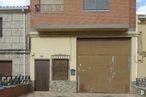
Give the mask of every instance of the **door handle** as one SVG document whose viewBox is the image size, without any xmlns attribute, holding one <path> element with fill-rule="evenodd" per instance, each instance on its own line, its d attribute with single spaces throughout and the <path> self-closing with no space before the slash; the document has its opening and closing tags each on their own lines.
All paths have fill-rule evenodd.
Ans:
<svg viewBox="0 0 146 97">
<path fill-rule="evenodd" d="M 80 77 L 78 75 L 78 81 L 77 79 L 78 83 L 77 89 L 79 90 L 77 90 L 79 93 L 80 89 Z"/>
<path fill-rule="evenodd" d="M 115 56 L 112 56 L 112 65 L 116 64 L 115 63 Z"/>
<path fill-rule="evenodd" d="M 116 75 L 115 68 L 115 56 L 112 56 L 112 64 L 111 69 L 112 67 L 111 72 L 111 78 L 114 79 Z"/>
<path fill-rule="evenodd" d="M 112 75 L 112 79 L 114 79 L 116 75 L 116 72 L 113 72 Z"/>
</svg>

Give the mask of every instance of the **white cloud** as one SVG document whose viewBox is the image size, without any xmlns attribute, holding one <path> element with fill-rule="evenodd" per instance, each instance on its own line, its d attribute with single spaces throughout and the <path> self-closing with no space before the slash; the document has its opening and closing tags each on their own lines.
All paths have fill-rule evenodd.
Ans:
<svg viewBox="0 0 146 97">
<path fill-rule="evenodd" d="M 146 14 L 146 5 L 143 6 L 139 8 L 138 7 L 137 14 Z"/>
<path fill-rule="evenodd" d="M 22 6 L 29 5 L 29 2 L 31 1 L 27 0 L 0 0 L 0 5 L 3 6 Z"/>
</svg>

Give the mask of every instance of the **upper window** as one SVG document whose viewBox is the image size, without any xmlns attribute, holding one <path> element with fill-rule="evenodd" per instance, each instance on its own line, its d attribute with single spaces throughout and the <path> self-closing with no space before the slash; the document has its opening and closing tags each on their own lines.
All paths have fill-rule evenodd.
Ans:
<svg viewBox="0 0 146 97">
<path fill-rule="evenodd" d="M 109 2 L 108 1 L 110 0 L 84 0 L 84 10 L 109 10 Z"/>
<path fill-rule="evenodd" d="M 2 17 L 0 17 L 0 37 L 2 37 Z"/>
<path fill-rule="evenodd" d="M 39 4 L 35 5 L 37 13 L 38 12 L 46 12 L 44 13 L 48 12 L 46 13 L 53 12 L 62 12 L 64 9 L 64 0 L 40 0 Z"/>
</svg>

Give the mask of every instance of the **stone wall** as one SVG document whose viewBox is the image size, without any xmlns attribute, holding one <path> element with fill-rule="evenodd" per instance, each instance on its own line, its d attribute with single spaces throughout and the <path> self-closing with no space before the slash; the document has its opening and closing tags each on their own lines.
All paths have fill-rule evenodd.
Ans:
<svg viewBox="0 0 146 97">
<path fill-rule="evenodd" d="M 9 12 L 9 14 L 5 13 L 1 13 L 0 16 L 0 18 L 1 16 L 3 20 L 2 22 L 3 26 L 2 24 L 3 28 L 2 33 L 2 37 L 0 37 L 0 49 L 24 49 L 25 47 L 23 46 L 25 41 L 23 40 L 24 32 L 24 28 L 25 30 L 23 22 L 24 21 L 23 18 L 23 14 L 21 13 L 10 14 Z"/>
<path fill-rule="evenodd" d="M 26 43 L 25 39 L 25 35 L 27 35 L 28 31 L 27 26 L 28 21 L 25 19 L 28 19 L 27 14 L 25 16 L 25 13 L 21 12 L 13 12 L 13 11 L 8 12 L 10 11 L 6 12 L 0 12 L 0 17 L 2 17 L 2 37 L 0 37 L 0 61 L 12 61 L 12 74 L 15 75 L 24 74 L 24 64 L 26 65 L 26 74 L 28 74 L 28 70 L 27 69 L 29 68 L 28 65 L 28 55 L 24 54 L 19 54 L 23 52 L 25 52 L 26 44 L 24 43 Z M 26 23 L 24 22 L 27 21 Z M 26 57 L 26 61 L 25 59 Z M 18 52 L 20 53 L 17 53 Z"/>
<path fill-rule="evenodd" d="M 62 81 L 58 80 L 60 81 L 50 81 L 49 85 L 50 83 L 49 87 L 49 91 L 52 92 L 65 92 L 70 93 L 68 92 L 73 93 L 77 92 L 77 83 L 74 81 Z"/>
</svg>

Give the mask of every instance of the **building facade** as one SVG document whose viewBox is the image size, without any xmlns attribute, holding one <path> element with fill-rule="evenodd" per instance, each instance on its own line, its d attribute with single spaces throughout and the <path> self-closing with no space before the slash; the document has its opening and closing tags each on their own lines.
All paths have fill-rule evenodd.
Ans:
<svg viewBox="0 0 146 97">
<path fill-rule="evenodd" d="M 146 64 L 145 66 L 146 62 L 146 43 L 145 45 L 146 37 L 146 15 L 138 15 L 137 28 L 139 29 L 137 29 L 139 33 L 138 42 L 138 62 L 139 60 L 138 69 L 138 77 L 141 78 L 146 77 L 146 70 L 145 72 Z"/>
<path fill-rule="evenodd" d="M 24 7 L 26 6 L 22 7 L 0 7 L 0 75 L 3 76 L 14 76 L 22 74 L 20 75 L 25 75 L 29 74 L 28 69 L 29 66 L 28 65 L 27 49 L 28 49 L 27 41 L 28 33 L 28 7 Z"/>
<path fill-rule="evenodd" d="M 68 92 L 80 92 L 117 93 L 132 93 L 132 81 L 134 81 L 137 76 L 137 34 L 135 30 L 136 23 L 135 16 L 136 18 L 135 9 L 135 0 L 75 0 L 31 0 L 30 11 L 30 31 L 31 43 L 30 66 L 30 72 L 31 78 L 34 82 L 35 90 L 38 91 Z"/>
</svg>

